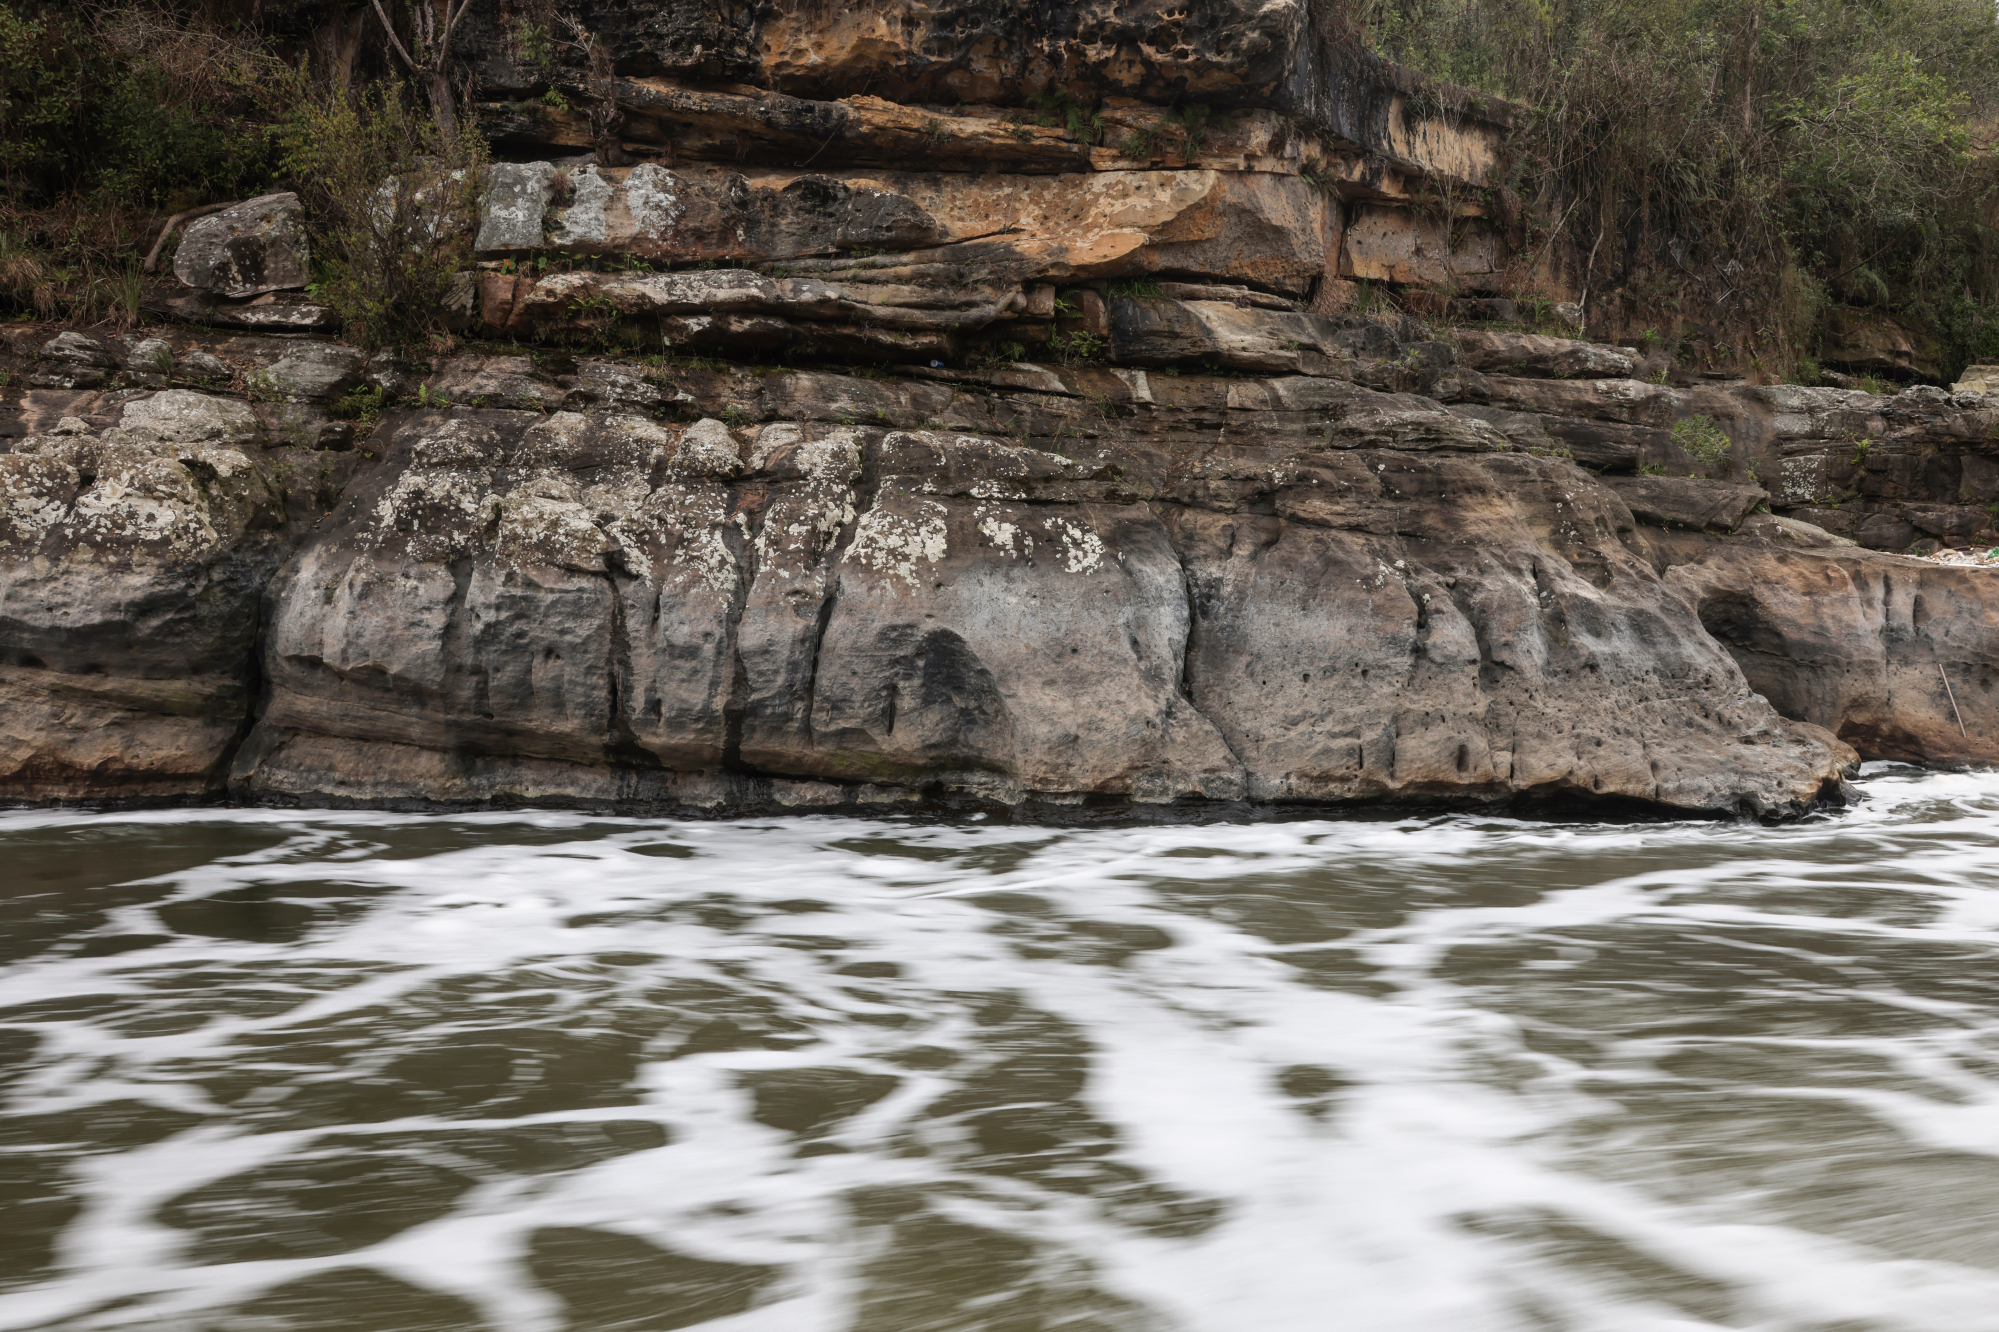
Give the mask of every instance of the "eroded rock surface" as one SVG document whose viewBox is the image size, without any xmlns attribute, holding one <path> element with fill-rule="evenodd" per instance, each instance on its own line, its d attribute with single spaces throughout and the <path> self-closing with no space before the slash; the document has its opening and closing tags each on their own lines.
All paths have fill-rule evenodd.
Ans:
<svg viewBox="0 0 1999 1332">
<path fill-rule="evenodd" d="M 1941 568 L 1857 547 L 1796 518 L 1750 511 L 1765 492 L 1738 480 L 1593 474 L 1565 455 L 1558 431 L 1615 426 L 1663 432 L 1703 389 L 1480 372 L 1406 324 L 1336 316 L 1314 374 L 1241 375 L 1033 363 L 878 375 L 535 357 L 461 357 L 421 371 L 435 406 L 355 424 L 328 414 L 340 386 L 411 377 L 333 344 L 249 338 L 156 350 L 118 373 L 179 376 L 199 355 L 250 385 L 293 385 L 277 402 L 141 387 L 27 388 L 6 454 L 9 569 L 0 629 L 10 706 L 5 791 L 18 798 L 182 796 L 224 788 L 256 801 L 561 801 L 714 811 L 892 805 L 931 796 L 1058 810 L 1096 803 L 1217 808 L 1365 799 L 1494 801 L 1523 796 L 1618 797 L 1689 811 L 1798 812 L 1835 788 L 1855 749 L 1868 756 L 1994 761 L 1986 680 L 1997 641 L 1983 570 Z M 1523 361 L 1596 352 L 1521 345 Z M 1296 312 L 1194 299 L 1237 316 Z"/>
<path fill-rule="evenodd" d="M 169 797 L 219 789 L 223 761 L 247 725 L 263 594 L 283 553 L 283 507 L 261 464 L 257 420 L 241 402 L 174 390 L 128 404 L 120 423 L 101 430 L 74 416 L 0 454 L 0 695 L 0 783 L 15 798 Z"/>
</svg>

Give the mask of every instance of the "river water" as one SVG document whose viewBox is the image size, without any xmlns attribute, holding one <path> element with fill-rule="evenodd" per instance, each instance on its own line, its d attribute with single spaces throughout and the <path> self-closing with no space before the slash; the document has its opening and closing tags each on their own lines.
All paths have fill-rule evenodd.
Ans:
<svg viewBox="0 0 1999 1332">
<path fill-rule="evenodd" d="M 0 813 L 0 1327 L 278 1332 L 1314 1332 L 1999 1330 L 1999 774 L 1868 773 L 1863 806 L 1794 825 L 1538 822 L 1461 815 L 1085 830 L 835 818 L 685 824 L 548 813 L 442 816 L 280 811 Z"/>
</svg>

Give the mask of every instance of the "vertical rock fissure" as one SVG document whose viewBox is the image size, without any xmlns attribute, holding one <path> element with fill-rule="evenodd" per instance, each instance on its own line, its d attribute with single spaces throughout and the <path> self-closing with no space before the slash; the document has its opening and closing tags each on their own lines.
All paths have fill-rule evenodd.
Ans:
<svg viewBox="0 0 1999 1332">
<path fill-rule="evenodd" d="M 617 572 L 607 568 L 603 576 L 610 600 L 608 611 L 607 710 L 606 754 L 613 762 L 629 768 L 656 770 L 664 766 L 659 757 L 640 742 L 626 710 L 626 697 L 637 698 L 633 676 L 631 645 L 626 621 L 625 600 Z"/>
</svg>

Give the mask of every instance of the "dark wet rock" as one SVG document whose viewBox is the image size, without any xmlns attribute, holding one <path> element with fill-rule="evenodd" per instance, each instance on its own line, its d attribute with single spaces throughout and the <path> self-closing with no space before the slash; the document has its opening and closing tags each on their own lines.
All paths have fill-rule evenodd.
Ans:
<svg viewBox="0 0 1999 1332">
<path fill-rule="evenodd" d="M 297 344 L 270 366 L 251 375 L 249 385 L 253 396 L 299 401 L 325 401 L 361 384 L 365 357 L 355 349 L 334 343 L 313 342 Z"/>
<path fill-rule="evenodd" d="M 284 289 L 303 288 L 310 279 L 310 256 L 301 206 L 295 193 L 278 193 L 249 200 L 188 224 L 174 257 L 174 274 L 187 285 L 224 298 L 241 299 Z"/>
<path fill-rule="evenodd" d="M 234 372 L 230 366 L 218 357 L 205 351 L 195 350 L 181 356 L 176 367 L 178 374 L 189 382 L 205 384 L 216 384 L 225 383 L 233 377 Z"/>
</svg>

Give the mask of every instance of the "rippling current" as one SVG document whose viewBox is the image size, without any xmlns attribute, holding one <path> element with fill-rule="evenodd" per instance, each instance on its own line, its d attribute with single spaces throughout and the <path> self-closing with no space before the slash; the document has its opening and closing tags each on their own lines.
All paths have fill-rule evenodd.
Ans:
<svg viewBox="0 0 1999 1332">
<path fill-rule="evenodd" d="M 885 819 L 678 823 L 547 813 L 452 817 L 274 810 L 0 816 L 0 1328 L 307 1332 L 1307 1332 L 1999 1329 L 1999 776 L 1876 769 L 1861 807 L 1797 825 L 1537 823 L 1471 816 L 1080 830 Z"/>
</svg>

